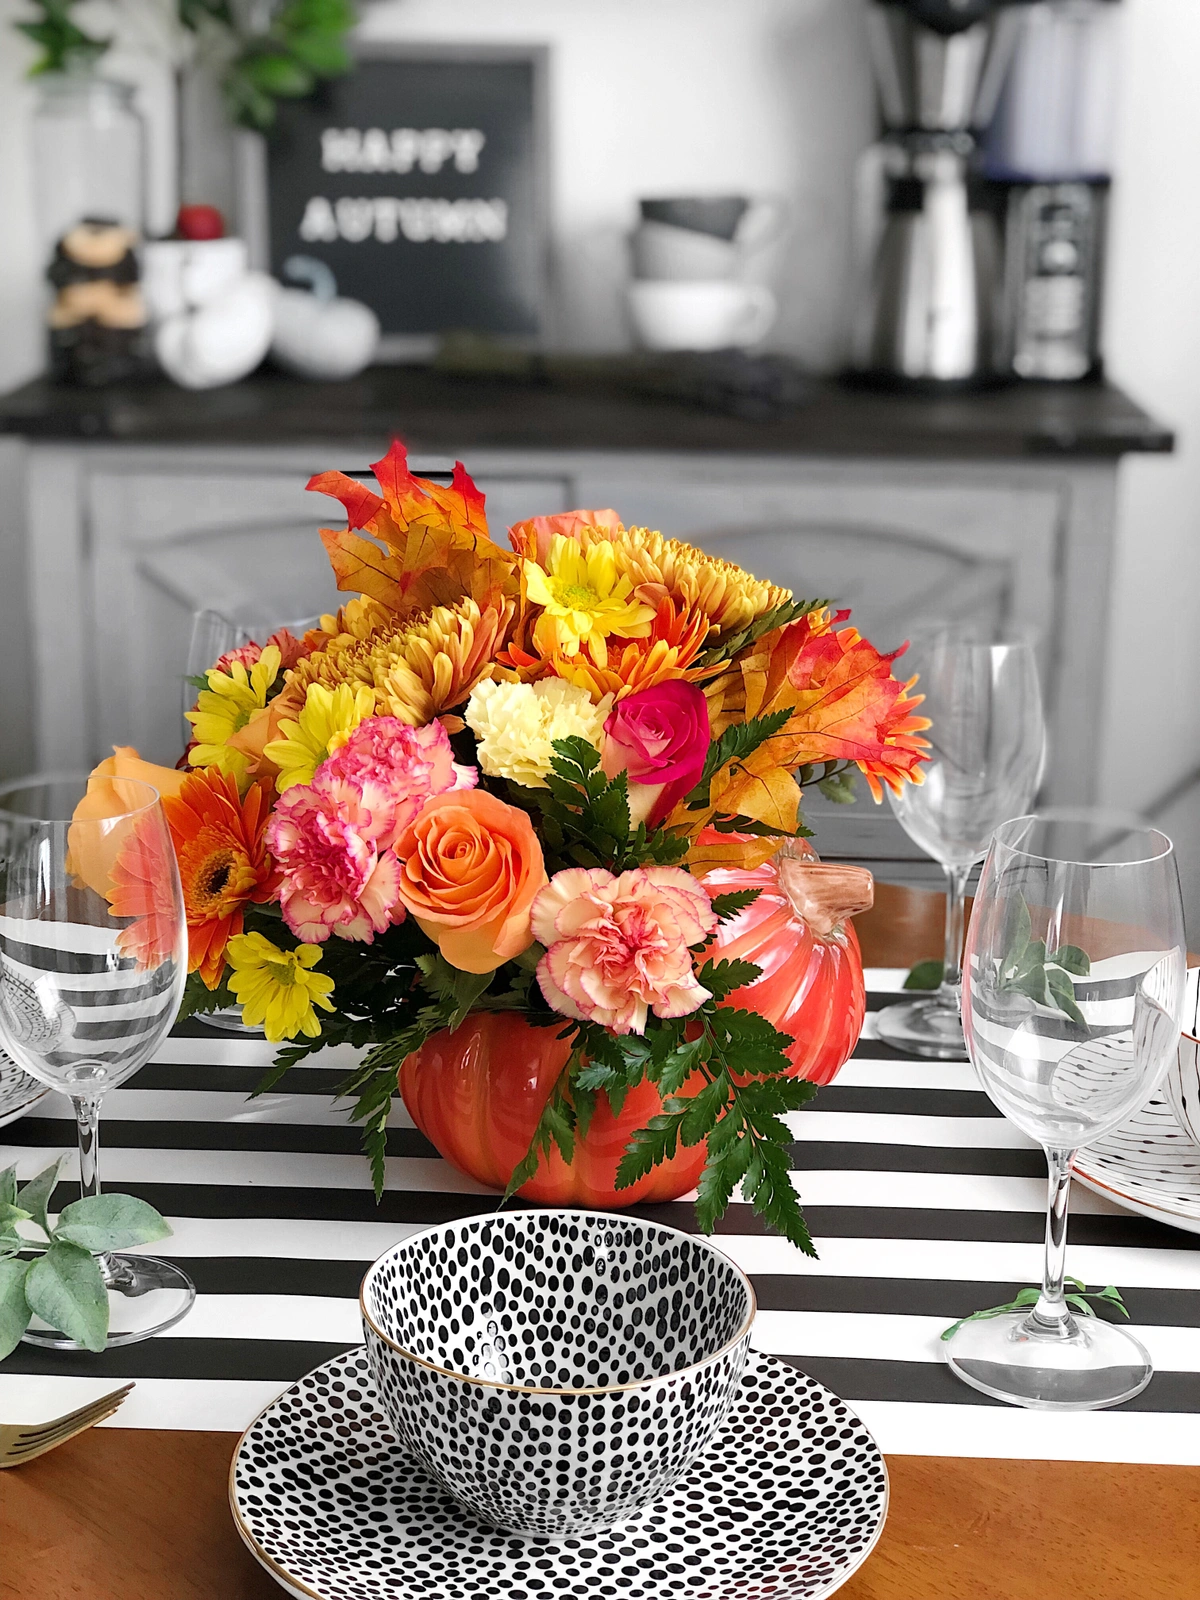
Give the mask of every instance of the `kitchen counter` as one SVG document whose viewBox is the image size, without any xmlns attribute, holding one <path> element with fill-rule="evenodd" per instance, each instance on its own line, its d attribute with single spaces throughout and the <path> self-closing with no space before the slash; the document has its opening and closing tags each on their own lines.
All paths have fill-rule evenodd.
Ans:
<svg viewBox="0 0 1200 1600">
<path fill-rule="evenodd" d="M 396 433 L 416 451 L 461 454 L 482 449 L 648 452 L 725 452 L 758 456 L 949 460 L 1039 459 L 1077 457 L 1112 460 L 1128 452 L 1169 452 L 1174 436 L 1116 387 L 1103 381 L 1073 385 L 1017 384 L 984 392 L 929 396 L 871 391 L 832 380 L 813 382 L 802 402 L 763 418 L 737 416 L 638 390 L 646 371 L 635 362 L 561 359 L 552 374 L 528 380 L 457 375 L 420 367 L 376 367 L 347 382 L 318 385 L 265 371 L 232 387 L 192 393 L 160 380 L 88 392 L 37 380 L 0 399 L 0 431 L 38 441 L 101 441 L 153 445 L 290 446 L 339 441 L 381 446 Z"/>
</svg>

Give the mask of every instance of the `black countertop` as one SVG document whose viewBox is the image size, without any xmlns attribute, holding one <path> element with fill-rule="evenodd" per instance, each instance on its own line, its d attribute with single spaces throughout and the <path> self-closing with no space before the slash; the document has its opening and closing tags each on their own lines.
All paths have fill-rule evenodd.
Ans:
<svg viewBox="0 0 1200 1600">
<path fill-rule="evenodd" d="M 376 367 L 345 383 L 311 383 L 264 371 L 234 386 L 196 393 L 159 380 L 88 391 L 36 380 L 0 399 L 0 431 L 42 441 L 106 441 L 127 444 L 298 445 L 339 440 L 383 447 L 393 434 L 424 453 L 462 453 L 470 449 L 720 452 L 790 456 L 839 456 L 944 459 L 1080 457 L 1114 458 L 1129 452 L 1168 452 L 1174 436 L 1114 386 L 1102 381 L 1069 385 L 1017 384 L 981 393 L 927 396 L 869 391 L 830 380 L 813 383 L 802 401 L 761 419 L 732 415 L 637 389 L 635 365 L 580 361 L 532 380 L 457 375 L 420 367 Z"/>
</svg>

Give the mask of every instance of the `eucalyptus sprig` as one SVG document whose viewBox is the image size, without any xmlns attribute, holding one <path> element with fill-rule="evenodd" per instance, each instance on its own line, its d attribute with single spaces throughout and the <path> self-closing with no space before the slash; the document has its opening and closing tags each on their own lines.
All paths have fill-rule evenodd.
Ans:
<svg viewBox="0 0 1200 1600">
<path fill-rule="evenodd" d="M 1074 1310 L 1084 1316 L 1095 1317 L 1097 1312 L 1089 1302 L 1094 1301 L 1113 1310 L 1128 1320 L 1129 1314 L 1119 1290 L 1113 1284 L 1096 1291 L 1089 1291 L 1084 1284 L 1075 1278 L 1067 1277 L 1064 1283 L 1070 1286 L 1063 1299 Z M 1042 1290 L 1033 1286 L 1021 1289 L 1014 1300 L 1003 1305 L 974 1312 L 945 1329 L 939 1337 L 946 1342 L 967 1322 L 990 1319 L 1012 1311 L 1031 1309 L 1041 1297 Z"/>
<path fill-rule="evenodd" d="M 109 1299 L 96 1253 L 154 1242 L 171 1234 L 171 1228 L 154 1208 L 134 1197 L 109 1193 L 88 1196 L 66 1206 L 51 1226 L 47 1209 L 58 1179 L 62 1157 L 18 1189 L 15 1166 L 0 1172 L 0 1361 L 15 1349 L 34 1314 L 90 1351 L 105 1350 L 109 1319 Z"/>
<path fill-rule="evenodd" d="M 1024 994 L 1042 1006 L 1055 1007 L 1075 1023 L 1085 1026 L 1085 1019 L 1076 1002 L 1072 976 L 1085 977 L 1090 973 L 1090 958 L 1080 947 L 1063 944 L 1049 953 L 1044 939 L 1033 939 L 1030 911 L 1023 897 L 1019 897 L 1019 909 L 1016 924 L 1003 958 L 997 987 L 1000 991 Z"/>
</svg>

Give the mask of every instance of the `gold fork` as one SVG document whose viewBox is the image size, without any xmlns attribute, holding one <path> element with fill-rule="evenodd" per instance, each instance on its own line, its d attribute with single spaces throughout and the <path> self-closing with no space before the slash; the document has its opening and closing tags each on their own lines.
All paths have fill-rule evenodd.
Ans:
<svg viewBox="0 0 1200 1600">
<path fill-rule="evenodd" d="M 0 1424 L 0 1469 L 16 1466 L 43 1454 L 115 1413 L 134 1387 L 132 1382 L 122 1388 L 98 1397 L 71 1413 L 36 1425 L 25 1426 Z"/>
</svg>

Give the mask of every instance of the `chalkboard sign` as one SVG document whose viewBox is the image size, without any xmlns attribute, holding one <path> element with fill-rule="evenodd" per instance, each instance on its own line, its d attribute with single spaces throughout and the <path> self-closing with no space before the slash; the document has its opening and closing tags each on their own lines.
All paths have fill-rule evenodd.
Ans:
<svg viewBox="0 0 1200 1600">
<path fill-rule="evenodd" d="M 536 338 L 541 331 L 546 251 L 544 80 L 545 50 L 442 48 L 363 50 L 352 73 L 326 82 L 309 101 L 283 102 L 268 144 L 268 206 L 271 270 L 279 277 L 288 258 L 298 255 L 316 257 L 333 269 L 341 295 L 367 302 L 381 319 L 386 352 L 401 353 L 423 336 L 464 329 L 492 335 Z"/>
</svg>

